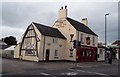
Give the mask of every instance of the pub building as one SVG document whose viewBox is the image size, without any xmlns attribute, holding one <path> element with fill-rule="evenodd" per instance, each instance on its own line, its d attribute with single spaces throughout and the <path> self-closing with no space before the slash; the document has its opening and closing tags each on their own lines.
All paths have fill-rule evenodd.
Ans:
<svg viewBox="0 0 120 77">
<path fill-rule="evenodd" d="M 16 46 L 14 56 L 14 58 L 19 58 L 23 60 L 40 61 L 44 61 L 61 60 L 72 61 L 83 62 L 96 61 L 97 59 L 97 51 L 98 39 L 98 35 L 96 34 L 89 28 L 88 23 L 88 19 L 86 18 L 84 18 L 80 21 L 78 21 L 74 19 L 67 16 L 68 15 L 68 11 L 67 6 L 63 7 L 63 5 L 58 12 L 58 17 L 56 21 L 54 23 L 52 27 L 45 26 L 45 25 L 34 22 L 32 22 L 30 26 L 29 25 L 23 36 L 21 43 Z M 73 40 L 76 40 L 81 42 L 81 45 L 76 48 L 73 48 Z M 30 31 L 34 31 L 30 33 L 29 33 Z M 33 41 L 30 41 L 31 40 Z M 35 53 L 32 53 L 33 52 Z M 35 55 L 32 55 L 33 54 Z"/>
</svg>

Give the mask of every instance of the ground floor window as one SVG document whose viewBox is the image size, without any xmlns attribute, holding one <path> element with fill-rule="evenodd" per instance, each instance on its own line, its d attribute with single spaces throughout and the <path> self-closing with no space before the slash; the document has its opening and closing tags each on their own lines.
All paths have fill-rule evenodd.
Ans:
<svg viewBox="0 0 120 77">
<path fill-rule="evenodd" d="M 85 51 L 80 51 L 80 55 L 83 56 L 92 56 L 92 51 L 83 50 Z"/>
<path fill-rule="evenodd" d="M 83 56 L 84 56 L 84 51 L 80 51 L 80 55 Z"/>
<path fill-rule="evenodd" d="M 92 56 L 92 52 L 90 51 L 88 51 L 88 56 Z"/>
<path fill-rule="evenodd" d="M 73 51 L 70 51 L 70 57 L 73 57 Z"/>
<path fill-rule="evenodd" d="M 58 58 L 58 50 L 55 50 L 54 54 L 54 58 Z"/>
<path fill-rule="evenodd" d="M 36 51 L 34 50 L 26 50 L 25 53 L 26 56 L 35 56 L 36 55 Z"/>
</svg>

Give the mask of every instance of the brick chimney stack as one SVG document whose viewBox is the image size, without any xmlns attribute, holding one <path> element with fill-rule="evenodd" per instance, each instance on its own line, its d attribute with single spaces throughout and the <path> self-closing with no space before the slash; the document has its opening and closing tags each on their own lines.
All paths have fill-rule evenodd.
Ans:
<svg viewBox="0 0 120 77">
<path fill-rule="evenodd" d="M 67 16 L 67 6 L 65 4 L 65 7 L 62 6 L 58 13 L 58 18 L 60 19 L 68 17 Z"/>
</svg>

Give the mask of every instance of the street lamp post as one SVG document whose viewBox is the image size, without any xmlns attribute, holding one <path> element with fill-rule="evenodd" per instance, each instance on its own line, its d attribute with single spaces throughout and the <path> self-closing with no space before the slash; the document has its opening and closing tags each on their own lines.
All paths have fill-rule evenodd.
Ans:
<svg viewBox="0 0 120 77">
<path fill-rule="evenodd" d="M 107 63 L 107 55 L 106 51 L 107 39 L 106 35 L 107 33 L 107 22 L 106 24 L 107 19 L 106 18 L 108 14 L 109 16 L 109 13 L 105 14 L 105 63 Z"/>
</svg>

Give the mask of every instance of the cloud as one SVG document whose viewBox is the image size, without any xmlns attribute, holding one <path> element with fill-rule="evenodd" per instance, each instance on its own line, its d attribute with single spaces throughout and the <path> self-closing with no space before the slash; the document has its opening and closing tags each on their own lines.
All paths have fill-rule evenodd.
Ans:
<svg viewBox="0 0 120 77">
<path fill-rule="evenodd" d="M 89 26 L 99 37 L 99 41 L 103 41 L 104 43 L 104 15 L 109 12 L 111 14 L 107 17 L 108 41 L 115 41 L 118 35 L 118 23 L 117 25 L 118 17 L 118 7 L 117 2 L 3 2 L 2 5 L 2 26 L 3 26 L 9 29 L 11 26 L 14 30 L 12 31 L 17 31 L 18 29 L 22 29 L 20 30 L 22 31 L 18 32 L 20 36 L 21 36 L 23 32 L 24 32 L 26 28 L 30 23 L 34 21 L 39 23 L 44 24 L 51 26 L 52 26 L 57 18 L 58 14 L 58 11 L 62 5 L 67 5 L 68 7 L 68 16 L 73 18 L 79 21 L 81 21 L 82 18 L 86 17 L 88 18 Z M 12 34 L 11 30 L 5 32 L 4 36 L 10 33 L 11 34 Z M 12 33 L 16 36 L 19 35 L 14 33 Z M 4 31 L 5 28 L 1 29 Z"/>
<path fill-rule="evenodd" d="M 2 39 L 3 38 L 7 36 L 15 36 L 18 41 L 21 39 L 23 32 L 24 34 L 25 29 L 14 28 L 12 27 L 6 26 L 2 26 L 2 37 L 3 35 Z"/>
</svg>

